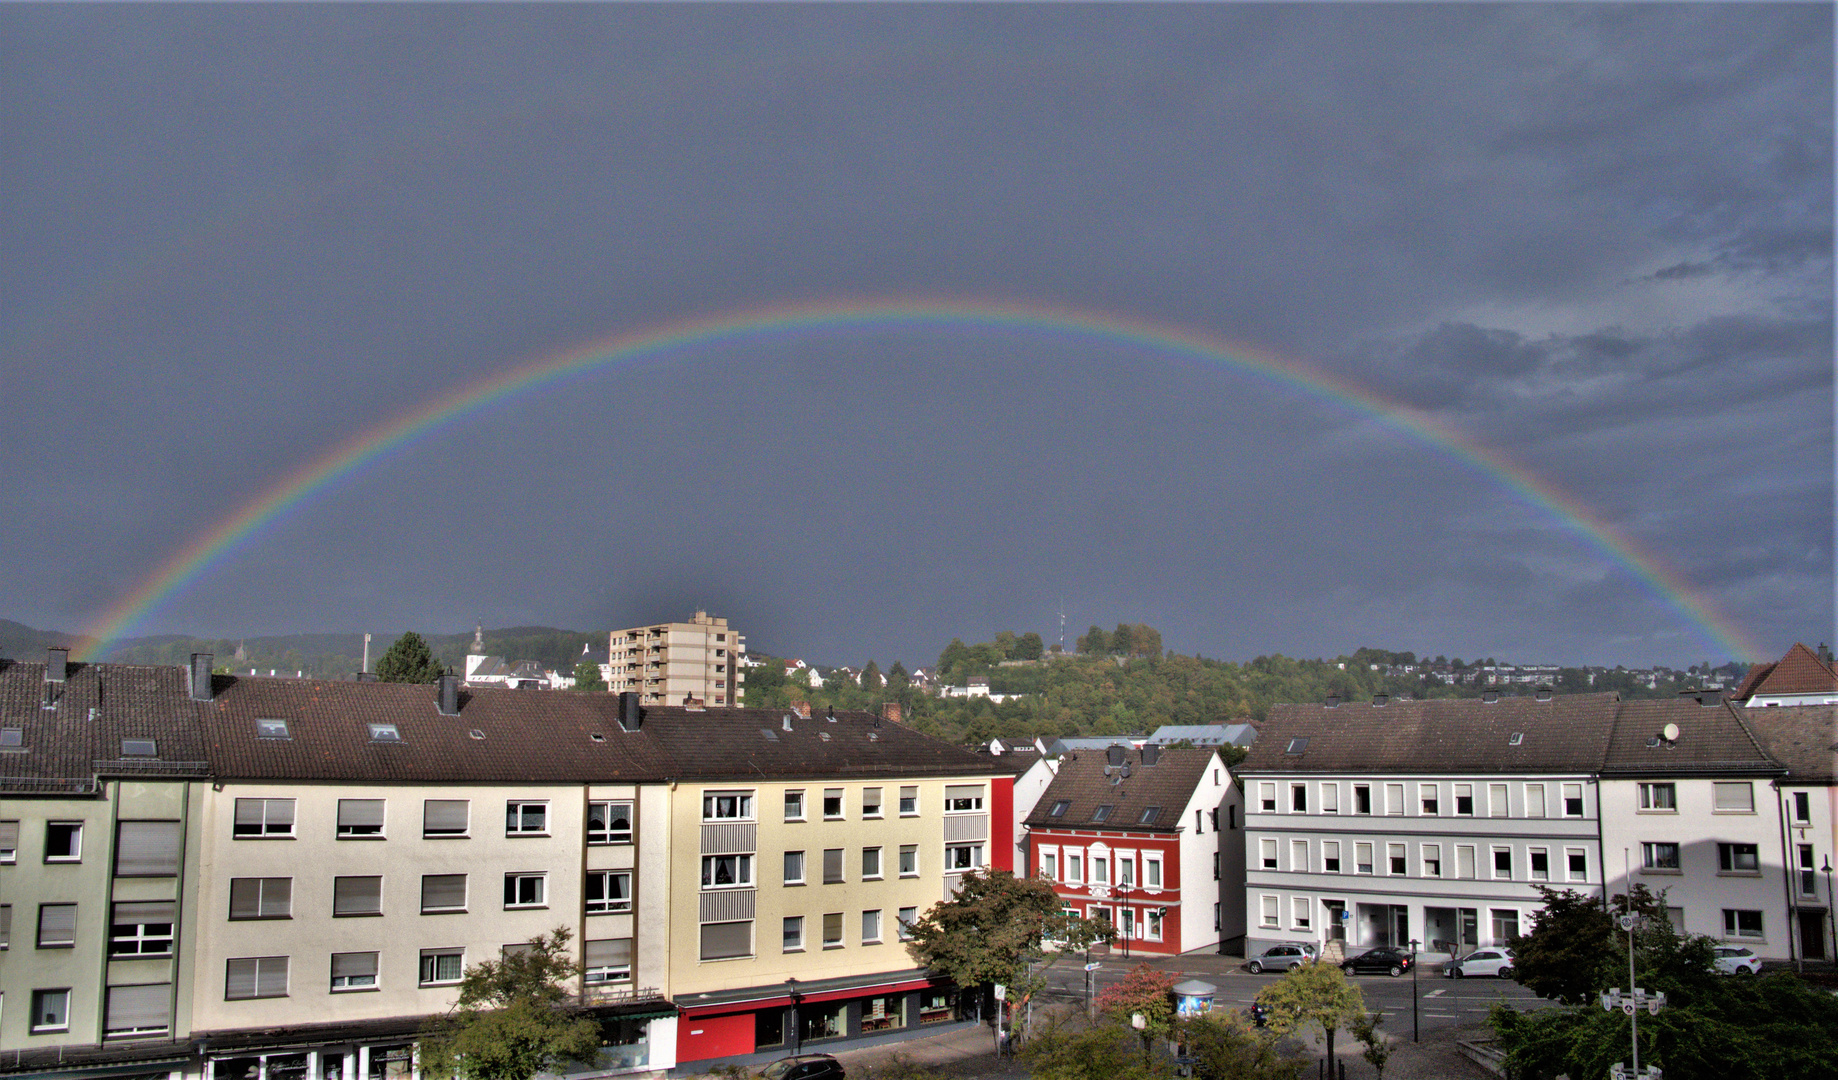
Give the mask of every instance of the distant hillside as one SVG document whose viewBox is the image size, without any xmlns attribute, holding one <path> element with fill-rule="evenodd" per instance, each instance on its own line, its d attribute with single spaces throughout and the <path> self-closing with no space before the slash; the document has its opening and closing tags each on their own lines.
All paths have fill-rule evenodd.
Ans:
<svg viewBox="0 0 1838 1080">
<path fill-rule="evenodd" d="M 109 651 L 105 659 L 122 663 L 183 665 L 194 651 L 212 653 L 216 667 L 233 671 L 296 673 L 323 678 L 349 678 L 361 669 L 363 653 L 362 633 L 285 635 L 230 639 L 209 639 L 169 636 L 125 640 Z M 484 632 L 485 653 L 515 660 L 534 660 L 559 670 L 572 670 L 586 644 L 603 653 L 606 646 L 606 632 L 583 632 L 544 627 L 521 627 Z M 453 634 L 421 634 L 438 657 L 458 672 L 472 647 L 472 632 Z M 372 668 L 401 632 L 373 633 L 369 655 Z"/>
<path fill-rule="evenodd" d="M 51 647 L 75 648 L 82 640 L 79 636 L 55 631 L 38 630 L 10 620 L 0 619 L 0 655 L 17 659 L 42 659 L 44 651 Z"/>
</svg>

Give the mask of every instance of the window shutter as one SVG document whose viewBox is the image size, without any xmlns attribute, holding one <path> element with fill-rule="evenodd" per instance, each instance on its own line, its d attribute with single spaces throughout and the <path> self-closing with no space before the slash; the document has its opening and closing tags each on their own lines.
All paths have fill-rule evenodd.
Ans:
<svg viewBox="0 0 1838 1080">
<path fill-rule="evenodd" d="M 154 901 L 150 902 L 123 902 L 114 904 L 113 924 L 117 926 L 129 925 L 158 924 L 170 925 L 176 922 L 176 901 Z"/>
<path fill-rule="evenodd" d="M 842 849 L 825 849 L 824 854 L 824 882 L 829 883 L 839 882 L 843 880 L 843 857 L 844 853 Z"/>
<path fill-rule="evenodd" d="M 0 904 L 0 948 L 10 947 L 10 939 L 12 919 L 12 904 Z"/>
<path fill-rule="evenodd" d="M 466 874 L 453 875 L 424 875 L 422 879 L 422 910 L 437 909 L 458 909 L 464 906 L 466 899 Z"/>
<path fill-rule="evenodd" d="M 369 976 L 374 978 L 377 972 L 377 952 L 359 952 L 357 953 L 336 953 L 332 955 L 331 973 L 334 979 Z"/>
<path fill-rule="evenodd" d="M 0 821 L 0 850 L 14 851 L 17 847 L 19 831 L 19 823 L 16 819 L 7 821 Z"/>
<path fill-rule="evenodd" d="M 385 799 L 339 799 L 337 825 L 340 830 L 356 828 L 380 831 L 384 823 Z"/>
<path fill-rule="evenodd" d="M 589 968 L 611 966 L 630 966 L 632 954 L 632 938 L 620 939 L 589 940 L 584 943 L 584 965 Z M 722 924 L 743 926 L 747 924 Z"/>
<path fill-rule="evenodd" d="M 169 1026 L 170 984 L 118 986 L 108 988 L 106 1010 L 106 1030 L 110 1032 L 162 1030 Z"/>
<path fill-rule="evenodd" d="M 256 985 L 256 995 L 262 997 L 283 996 L 287 993 L 289 957 L 266 957 L 257 960 Z"/>
<path fill-rule="evenodd" d="M 121 876 L 174 876 L 178 874 L 182 844 L 180 823 L 176 821 L 122 821 L 118 823 L 116 875 Z"/>
<path fill-rule="evenodd" d="M 40 908 L 38 942 L 40 946 L 74 944 L 77 919 L 77 904 L 42 904 Z"/>
<path fill-rule="evenodd" d="M 334 915 L 374 914 L 380 912 L 381 876 L 342 876 L 335 878 L 334 897 Z"/>
<path fill-rule="evenodd" d="M 429 799 L 424 802 L 424 833 L 463 833 L 467 831 L 469 822 L 469 802 L 465 800 L 443 800 Z"/>
<path fill-rule="evenodd" d="M 260 909 L 260 879 L 243 878 L 231 880 L 230 903 L 230 919 L 250 919 L 258 917 Z"/>
<path fill-rule="evenodd" d="M 979 785 L 946 785 L 946 796 L 947 800 L 980 798 L 983 794 L 983 787 Z"/>
<path fill-rule="evenodd" d="M 237 831 L 244 831 L 241 827 L 248 826 L 259 827 L 263 821 L 263 810 L 265 800 L 238 798 L 235 802 L 235 825 L 239 827 Z"/>
<path fill-rule="evenodd" d="M 232 959 L 227 961 L 225 997 L 230 999 L 254 998 L 256 989 L 256 969 L 257 961 L 253 959 Z"/>
<path fill-rule="evenodd" d="M 705 960 L 747 956 L 751 954 L 751 921 L 702 924 L 700 958 Z"/>
</svg>

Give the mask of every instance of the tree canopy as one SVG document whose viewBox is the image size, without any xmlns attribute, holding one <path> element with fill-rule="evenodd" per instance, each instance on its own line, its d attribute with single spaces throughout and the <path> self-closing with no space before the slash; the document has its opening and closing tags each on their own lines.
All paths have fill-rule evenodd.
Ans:
<svg viewBox="0 0 1838 1080">
<path fill-rule="evenodd" d="M 1272 1032 L 1282 1035 L 1319 1030 L 1325 1039 L 1328 1069 L 1332 1075 L 1335 1058 L 1335 1035 L 1338 1029 L 1351 1027 L 1365 1017 L 1366 1010 L 1362 993 L 1335 964 L 1314 961 L 1302 964 L 1259 992 L 1256 999 L 1268 1009 L 1267 1025 Z"/>
<path fill-rule="evenodd" d="M 610 688 L 604 679 L 599 664 L 584 659 L 576 664 L 573 672 L 574 680 L 573 690 L 587 692 L 605 692 Z"/>
<path fill-rule="evenodd" d="M 423 638 L 415 632 L 409 630 L 394 642 L 378 661 L 376 673 L 380 681 L 398 683 L 433 683 L 443 672 L 443 667 Z"/>
<path fill-rule="evenodd" d="M 1602 989 L 1625 982 L 1627 963 L 1625 936 L 1617 932 L 1614 915 L 1604 908 L 1600 900 L 1570 889 L 1558 890 L 1538 886 L 1545 905 L 1531 917 L 1531 929 L 1507 942 L 1514 954 L 1514 979 L 1541 996 L 1573 1005 L 1593 1002 Z M 1646 918 L 1645 928 L 1636 935 L 1638 942 L 1646 942 L 1658 934 L 1671 934 L 1669 923 L 1662 932 L 1658 925 L 1667 922 L 1664 894 L 1654 894 L 1643 884 L 1636 884 L 1631 894 L 1617 894 L 1610 903 L 1615 914 L 1635 913 Z"/>
<path fill-rule="evenodd" d="M 580 976 L 580 966 L 569 951 L 570 929 L 562 926 L 499 959 L 483 961 L 466 969 L 455 1008 L 422 1032 L 420 1055 L 423 1076 L 457 1076 L 464 1080 L 531 1080 L 540 1072 L 553 1072 L 565 1060 L 591 1064 L 598 1058 L 601 1042 L 598 1024 L 568 1007 L 568 980 Z"/>
</svg>

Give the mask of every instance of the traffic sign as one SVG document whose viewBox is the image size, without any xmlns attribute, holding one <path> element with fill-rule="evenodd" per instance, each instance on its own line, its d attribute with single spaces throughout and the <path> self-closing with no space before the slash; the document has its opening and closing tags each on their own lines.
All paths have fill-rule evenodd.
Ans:
<svg viewBox="0 0 1838 1080">
<path fill-rule="evenodd" d="M 1084 969 L 1087 971 L 1092 971 L 1097 970 L 1101 967 L 1101 963 L 1096 961 L 1085 964 Z"/>
</svg>

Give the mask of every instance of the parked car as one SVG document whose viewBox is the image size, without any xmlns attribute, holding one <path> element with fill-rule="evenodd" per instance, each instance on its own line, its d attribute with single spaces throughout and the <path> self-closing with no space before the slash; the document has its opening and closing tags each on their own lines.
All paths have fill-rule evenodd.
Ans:
<svg viewBox="0 0 1838 1080">
<path fill-rule="evenodd" d="M 806 1054 L 777 1059 L 766 1066 L 762 1073 L 763 1080 L 845 1080 L 845 1068 L 839 1060 L 830 1054 Z"/>
<path fill-rule="evenodd" d="M 1714 951 L 1714 967 L 1723 974 L 1752 975 L 1759 974 L 1761 967 L 1761 958 L 1752 953 L 1749 948 L 1742 946 L 1715 946 Z"/>
<path fill-rule="evenodd" d="M 1360 973 L 1385 973 L 1397 978 L 1411 969 L 1414 960 L 1407 950 L 1384 946 L 1369 949 L 1356 956 L 1347 958 L 1341 965 L 1343 971 L 1349 974 Z"/>
<path fill-rule="evenodd" d="M 1275 944 L 1258 956 L 1248 961 L 1247 968 L 1253 975 L 1268 970 L 1293 970 L 1302 964 L 1315 958 L 1316 950 L 1314 944 Z"/>
<path fill-rule="evenodd" d="M 1443 970 L 1444 976 L 1457 978 L 1468 977 L 1496 976 L 1500 978 L 1511 978 L 1514 973 L 1512 950 L 1496 947 L 1489 947 L 1476 950 L 1445 965 Z"/>
</svg>

